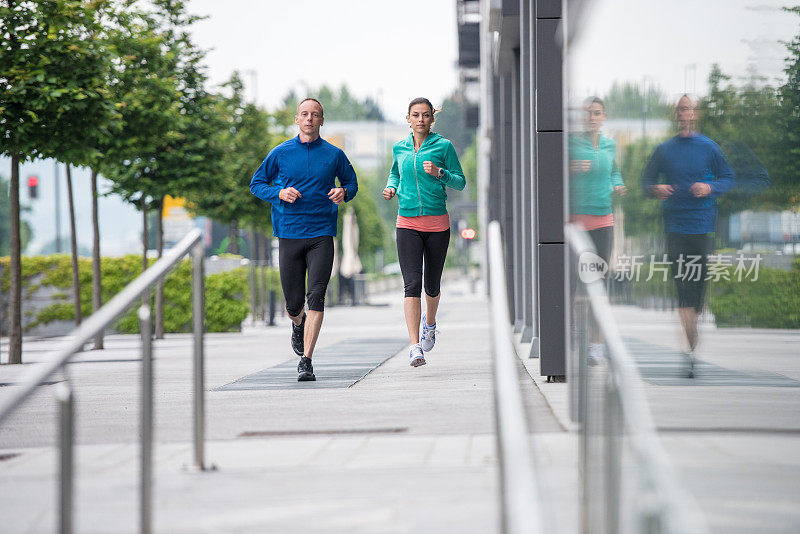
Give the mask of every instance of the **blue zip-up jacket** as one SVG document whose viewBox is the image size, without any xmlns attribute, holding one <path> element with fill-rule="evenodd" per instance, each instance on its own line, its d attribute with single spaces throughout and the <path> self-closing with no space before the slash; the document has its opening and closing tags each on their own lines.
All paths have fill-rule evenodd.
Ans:
<svg viewBox="0 0 800 534">
<path fill-rule="evenodd" d="M 676 136 L 658 146 L 651 157 L 642 174 L 642 186 L 646 193 L 652 195 L 650 191 L 651 186 L 661 183 L 672 185 L 674 189 L 673 193 L 662 203 L 665 231 L 682 234 L 703 234 L 716 231 L 716 197 L 730 190 L 735 184 L 733 171 L 728 164 L 719 146 L 706 136 L 696 134 L 688 137 Z M 697 198 L 693 196 L 689 189 L 694 182 L 708 183 L 711 187 L 711 193 L 705 197 Z"/>
<path fill-rule="evenodd" d="M 342 150 L 321 138 L 308 143 L 301 142 L 298 136 L 284 142 L 271 150 L 254 174 L 250 186 L 251 194 L 272 204 L 271 216 L 274 236 L 279 238 L 302 239 L 337 234 L 337 224 L 338 206 L 328 198 L 329 191 L 336 186 L 335 177 L 346 190 L 345 201 L 351 201 L 355 196 L 358 188 L 356 174 L 351 164 Z M 301 197 L 292 204 L 279 199 L 280 190 L 292 186 L 300 192 Z"/>
</svg>

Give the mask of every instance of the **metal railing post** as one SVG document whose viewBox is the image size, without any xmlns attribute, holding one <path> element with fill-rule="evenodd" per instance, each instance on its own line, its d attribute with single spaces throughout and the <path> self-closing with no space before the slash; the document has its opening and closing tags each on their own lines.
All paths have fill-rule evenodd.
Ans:
<svg viewBox="0 0 800 534">
<path fill-rule="evenodd" d="M 74 413 L 73 394 L 70 384 L 63 382 L 57 385 L 55 396 L 58 403 L 59 419 L 59 447 L 60 451 L 59 468 L 59 534 L 68 534 L 72 532 L 73 476 Z"/>
<path fill-rule="evenodd" d="M 621 435 L 623 431 L 621 408 L 618 392 L 614 383 L 613 376 L 609 376 L 609 382 L 606 387 L 604 403 L 605 411 L 605 429 L 606 433 L 605 440 L 605 494 L 606 508 L 605 513 L 607 534 L 619 532 L 621 473 Z"/>
<path fill-rule="evenodd" d="M 146 306 L 141 306 L 138 311 L 142 348 L 142 382 L 141 433 L 140 513 L 139 517 L 140 523 L 140 533 L 145 534 L 151 533 L 152 475 L 153 418 L 153 383 L 152 360 L 152 326 L 150 309 Z"/>
<path fill-rule="evenodd" d="M 504 534 L 538 533 L 543 528 L 538 489 L 534 475 L 534 464 L 530 449 L 529 436 L 517 371 L 518 359 L 513 343 L 511 321 L 508 312 L 505 271 L 502 267 L 503 261 L 502 238 L 499 222 L 491 221 L 488 228 L 488 257 L 491 265 L 489 282 L 492 323 L 492 337 L 497 448 L 500 465 L 501 505 L 501 527 Z"/>
<path fill-rule="evenodd" d="M 204 268 L 203 264 L 204 254 L 204 247 L 201 241 L 192 248 L 191 252 L 193 264 L 192 277 L 193 293 L 192 291 L 193 311 L 194 356 L 193 391 L 194 407 L 193 411 L 194 425 L 194 467 L 199 470 L 205 469 L 204 460 L 204 440 L 205 436 L 204 413 Z"/>
</svg>

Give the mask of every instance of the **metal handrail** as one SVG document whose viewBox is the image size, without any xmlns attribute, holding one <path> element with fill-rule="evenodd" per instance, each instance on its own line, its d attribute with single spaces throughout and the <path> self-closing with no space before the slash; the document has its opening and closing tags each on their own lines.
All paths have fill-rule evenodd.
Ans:
<svg viewBox="0 0 800 534">
<path fill-rule="evenodd" d="M 608 347 L 607 360 L 612 378 L 609 385 L 613 389 L 631 449 L 637 461 L 642 468 L 652 494 L 643 513 L 648 532 L 661 532 L 664 526 L 668 532 L 693 533 L 704 533 L 708 530 L 697 505 L 675 475 L 668 457 L 661 445 L 644 393 L 644 385 L 635 363 L 626 346 L 617 327 L 603 282 L 599 279 L 592 282 L 584 283 L 591 313 Z M 569 245 L 577 257 L 586 251 L 596 253 L 595 248 L 585 231 L 573 224 L 565 224 L 565 232 Z M 570 376 L 570 380 L 574 385 L 581 382 Z M 582 421 L 584 432 L 586 422 Z"/>
<path fill-rule="evenodd" d="M 517 356 L 513 341 L 513 334 L 508 310 L 503 250 L 500 225 L 498 221 L 491 221 L 488 226 L 488 258 L 490 281 L 490 294 L 494 364 L 494 382 L 498 451 L 501 469 L 502 515 L 502 531 L 511 534 L 522 533 L 535 534 L 541 531 L 543 525 L 537 484 L 534 475 L 534 465 L 530 449 L 529 436 L 516 365 Z"/>
<path fill-rule="evenodd" d="M 76 353 L 82 351 L 84 345 L 106 328 L 168 274 L 186 254 L 192 254 L 192 300 L 194 345 L 193 396 L 193 415 L 194 469 L 204 470 L 204 443 L 205 439 L 204 418 L 204 270 L 203 266 L 204 246 L 201 230 L 194 229 L 157 261 L 75 329 L 59 347 L 45 356 L 46 360 L 27 369 L 20 377 L 20 386 L 0 403 L 0 424 L 34 393 L 35 389 L 66 365 Z M 139 312 L 143 356 L 142 395 L 142 446 L 140 532 L 150 533 L 152 438 L 152 404 L 151 329 L 149 308 L 143 305 Z M 61 449 L 60 490 L 60 533 L 71 532 L 72 480 L 73 409 L 74 396 L 67 382 L 55 392 L 60 406 L 60 439 Z"/>
</svg>

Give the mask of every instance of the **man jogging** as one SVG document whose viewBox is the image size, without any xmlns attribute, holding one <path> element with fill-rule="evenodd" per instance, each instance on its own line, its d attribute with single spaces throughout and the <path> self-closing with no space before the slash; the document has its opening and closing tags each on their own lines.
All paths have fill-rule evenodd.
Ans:
<svg viewBox="0 0 800 534">
<path fill-rule="evenodd" d="M 718 145 L 714 141 L 694 131 L 697 120 L 697 102 L 687 95 L 682 95 L 675 110 L 680 133 L 656 148 L 642 174 L 643 189 L 654 197 L 662 201 L 662 206 L 668 256 L 676 283 L 678 298 L 678 311 L 688 348 L 685 352 L 688 375 L 691 379 L 695 373 L 695 353 L 698 342 L 697 317 L 702 312 L 707 269 L 707 255 L 712 252 L 717 219 L 716 199 L 735 185 L 734 174 Z M 700 267 L 692 273 L 685 267 L 694 262 Z"/>
<path fill-rule="evenodd" d="M 271 215 L 274 235 L 279 241 L 279 271 L 287 312 L 292 322 L 291 345 L 296 354 L 301 357 L 298 367 L 298 381 L 316 381 L 312 364 L 312 355 L 323 320 L 325 295 L 332 269 L 334 253 L 333 239 L 337 232 L 338 205 L 353 199 L 357 191 L 357 181 L 354 169 L 342 150 L 322 139 L 319 134 L 324 121 L 322 104 L 312 98 L 307 98 L 298 105 L 295 122 L 299 127 L 299 135 L 272 149 L 255 173 L 250 184 L 250 193 L 272 204 Z M 307 297 L 308 312 L 304 314 L 304 305 Z M 336 188 L 336 177 L 341 186 Z M 309 279 L 306 291 L 306 275 Z"/>
</svg>

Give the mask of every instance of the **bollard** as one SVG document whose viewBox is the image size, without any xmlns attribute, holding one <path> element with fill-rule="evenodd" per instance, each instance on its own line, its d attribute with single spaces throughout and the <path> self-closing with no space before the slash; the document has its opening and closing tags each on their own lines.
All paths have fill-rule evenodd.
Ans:
<svg viewBox="0 0 800 534">
<path fill-rule="evenodd" d="M 59 534 L 70 534 L 72 530 L 73 471 L 74 418 L 74 406 L 72 389 L 66 381 L 56 385 L 55 396 L 59 406 L 59 437 L 60 459 L 59 469 L 60 473 L 59 482 Z"/>
<path fill-rule="evenodd" d="M 152 474 L 153 410 L 153 383 L 152 360 L 152 326 L 150 309 L 146 306 L 141 306 L 138 311 L 138 315 L 142 345 L 142 383 L 141 430 L 140 485 L 140 533 L 145 534 L 151 533 Z"/>
<path fill-rule="evenodd" d="M 275 326 L 276 304 L 276 290 L 271 289 L 269 293 L 269 326 Z"/>
<path fill-rule="evenodd" d="M 194 407 L 193 411 L 194 427 L 194 469 L 204 470 L 204 365 L 204 274 L 203 263 L 204 249 L 202 243 L 198 243 L 191 251 L 193 264 L 192 278 L 193 290 L 192 294 L 193 306 L 194 361 L 193 388 Z"/>
</svg>

